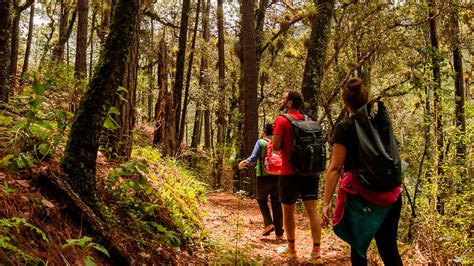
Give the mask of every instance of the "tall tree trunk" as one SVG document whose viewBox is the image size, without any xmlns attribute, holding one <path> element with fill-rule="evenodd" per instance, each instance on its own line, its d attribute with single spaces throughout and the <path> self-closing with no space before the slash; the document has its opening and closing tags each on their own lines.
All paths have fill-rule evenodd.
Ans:
<svg viewBox="0 0 474 266">
<path fill-rule="evenodd" d="M 89 62 L 89 78 L 90 80 L 93 74 L 93 63 L 94 45 L 94 32 L 96 28 L 97 9 L 93 9 L 92 22 L 90 34 L 90 42 L 89 40 L 90 45 Z"/>
<path fill-rule="evenodd" d="M 153 108 L 153 98 L 155 85 L 154 72 L 154 64 L 150 64 L 152 65 L 149 68 L 149 80 L 150 84 L 147 102 L 147 110 L 148 122 L 152 122 L 154 117 Z M 153 19 L 150 19 L 151 31 L 151 42 L 154 46 L 154 23 Z"/>
<path fill-rule="evenodd" d="M 75 79 L 81 79 L 86 77 L 87 69 L 87 36 L 88 30 L 87 32 L 88 26 L 88 0 L 77 0 L 78 17 L 77 32 L 76 46 L 75 69 Z"/>
<path fill-rule="evenodd" d="M 33 2 L 30 9 L 30 13 L 28 30 L 27 41 L 25 52 L 24 61 L 21 74 L 21 77 L 25 76 L 24 75 L 28 70 L 30 53 L 31 51 L 31 47 L 33 34 L 34 24 L 35 4 L 34 2 Z"/>
<path fill-rule="evenodd" d="M 442 101 L 440 60 L 439 55 L 439 44 L 438 39 L 436 17 L 435 19 L 436 0 L 430 0 L 429 3 L 430 10 L 429 14 L 430 20 L 429 19 L 430 37 L 432 52 L 431 56 L 432 62 L 433 85 L 434 105 L 434 110 L 436 125 L 435 136 L 436 134 L 437 152 L 438 157 L 437 164 L 437 175 L 442 178 L 443 172 L 442 166 L 444 161 L 444 154 L 443 149 L 444 145 L 443 126 Z M 438 193 L 437 200 L 437 206 L 436 208 L 440 214 L 444 214 L 444 198 L 445 196 L 443 191 Z M 441 179 L 438 183 L 444 183 L 444 178 Z"/>
<path fill-rule="evenodd" d="M 0 0 L 0 25 L 3 25 L 0 28 L 0 101 L 7 103 L 9 98 L 10 86 L 9 70 L 10 70 L 11 35 L 13 12 L 13 0 Z"/>
<path fill-rule="evenodd" d="M 242 55 L 243 63 L 241 67 L 242 69 L 242 79 L 241 81 L 244 92 L 243 98 L 244 108 L 243 138 L 244 144 L 244 154 L 251 154 L 255 142 L 258 137 L 258 124 L 257 91 L 256 48 L 255 22 L 254 11 L 254 2 L 250 1 L 241 1 L 241 22 L 242 26 L 241 31 Z M 243 189 L 253 196 L 255 189 L 255 172 L 249 169 L 245 175 L 250 178 L 248 183 L 245 184 Z"/>
<path fill-rule="evenodd" d="M 204 112 L 204 145 L 205 149 L 210 150 L 212 149 L 211 138 L 211 120 L 210 122 L 211 113 L 209 109 L 205 109 Z"/>
<path fill-rule="evenodd" d="M 186 47 L 187 41 L 188 25 L 190 6 L 190 0 L 183 0 L 181 15 L 180 29 L 178 50 L 176 62 L 176 68 L 174 84 L 173 93 L 174 107 L 175 111 L 174 113 L 175 117 L 176 139 L 179 139 L 179 134 L 180 119 L 179 115 L 181 112 L 181 102 L 183 87 L 183 81 L 185 62 Z M 175 147 L 178 149 L 180 147 Z"/>
<path fill-rule="evenodd" d="M 33 3 L 33 0 L 29 0 L 22 5 L 19 4 L 19 0 L 13 0 L 13 9 L 14 13 L 12 27 L 11 45 L 10 62 L 10 94 L 16 90 L 18 82 L 17 75 L 18 60 L 19 38 L 20 28 L 19 26 L 21 17 L 21 13 Z"/>
<path fill-rule="evenodd" d="M 187 113 L 187 109 L 189 94 L 190 83 L 191 79 L 191 75 L 193 63 L 196 40 L 199 21 L 200 8 L 201 0 L 197 0 L 196 14 L 192 40 L 191 47 L 191 52 L 189 56 L 188 66 L 186 79 L 185 92 L 181 118 L 179 133 L 178 146 L 182 145 L 185 129 L 186 117 Z"/>
<path fill-rule="evenodd" d="M 85 94 L 82 98 L 78 111 L 72 126 L 69 138 L 62 161 L 61 167 L 66 175 L 66 180 L 88 205 L 96 208 L 97 198 L 97 192 L 95 176 L 96 170 L 96 160 L 103 123 L 111 106 L 118 87 L 122 81 L 122 77 L 127 65 L 127 59 L 130 48 L 135 42 L 135 34 L 139 20 L 139 0 L 117 0 L 116 13 L 122 15 L 114 17 L 110 32 L 100 56 L 98 66 Z"/>
<path fill-rule="evenodd" d="M 168 48 L 163 38 L 160 43 L 158 66 L 158 87 L 159 93 L 155 107 L 155 130 L 153 143 L 156 145 L 160 143 L 163 155 L 168 156 L 174 155 L 176 148 L 176 143 L 175 122 L 172 115 L 175 110 L 174 108 L 172 91 L 168 90 Z"/>
<path fill-rule="evenodd" d="M 75 8 L 69 21 L 69 13 L 73 5 L 67 0 L 61 0 L 60 2 L 61 14 L 59 23 L 59 34 L 58 39 L 53 49 L 53 59 L 57 61 L 62 61 L 64 58 L 64 47 L 69 38 L 73 28 L 76 18 L 77 10 Z"/>
<path fill-rule="evenodd" d="M 466 128 L 465 101 L 465 91 L 463 79 L 463 71 L 461 46 L 459 22 L 459 12 L 457 9 L 458 0 L 451 0 L 451 4 L 454 9 L 450 15 L 452 28 L 452 45 L 453 61 L 454 71 L 455 93 L 455 122 L 458 134 L 456 146 L 456 156 L 458 165 L 463 166 L 466 160 L 466 146 L 465 142 Z"/>
<path fill-rule="evenodd" d="M 329 39 L 332 16 L 335 4 L 335 0 L 314 0 L 315 5 L 319 7 L 318 11 L 312 19 L 312 27 L 305 66 L 303 76 L 302 91 L 305 101 L 305 113 L 316 120 L 317 116 L 317 110 L 322 79 L 323 81 L 326 50 Z"/>
<path fill-rule="evenodd" d="M 257 71 L 259 72 L 262 54 L 263 42 L 263 33 L 265 18 L 266 10 L 269 3 L 269 0 L 260 0 L 259 3 L 259 7 L 257 11 L 256 22 L 256 51 Z"/>
<path fill-rule="evenodd" d="M 217 118 L 217 131 L 216 154 L 216 158 L 213 175 L 214 177 L 214 187 L 218 189 L 221 185 L 221 182 L 223 170 L 223 162 L 225 147 L 226 106 L 226 94 L 225 74 L 224 33 L 224 19 L 223 0 L 217 0 L 217 15 L 218 37 L 218 73 L 219 81 L 218 106 L 216 114 Z"/>
<path fill-rule="evenodd" d="M 118 129 L 111 131 L 107 131 L 107 140 L 108 150 L 107 155 L 111 158 L 117 158 L 123 160 L 129 159 L 131 155 L 133 140 L 133 131 L 135 123 L 136 114 L 135 112 L 138 70 L 139 48 L 139 34 L 140 26 L 138 23 L 131 37 L 134 42 L 131 46 L 128 52 L 128 58 L 127 65 L 122 75 L 122 83 L 119 85 L 127 89 L 116 93 L 122 94 L 123 98 L 116 95 L 113 104 L 113 106 L 119 110 L 120 114 L 112 116 L 118 124 Z M 141 21 L 141 12 L 137 10 L 139 14 L 139 21 Z"/>
</svg>

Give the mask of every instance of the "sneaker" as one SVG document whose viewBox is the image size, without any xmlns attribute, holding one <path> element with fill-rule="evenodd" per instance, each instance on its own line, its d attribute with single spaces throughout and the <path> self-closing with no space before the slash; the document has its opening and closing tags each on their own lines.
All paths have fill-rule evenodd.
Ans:
<svg viewBox="0 0 474 266">
<path fill-rule="evenodd" d="M 275 236 L 275 240 L 280 241 L 284 239 L 283 233 L 282 235 L 277 235 Z"/>
<path fill-rule="evenodd" d="M 279 247 L 277 251 L 278 254 L 283 257 L 290 259 L 297 259 L 297 255 L 296 250 L 290 250 L 288 246 L 284 246 L 286 247 Z"/>
<path fill-rule="evenodd" d="M 274 228 L 273 224 L 269 224 L 271 225 L 266 226 L 264 230 L 262 231 L 261 236 L 266 236 L 271 235 L 269 234 L 275 230 L 275 226 Z"/>
<path fill-rule="evenodd" d="M 311 264 L 318 265 L 322 265 L 324 264 L 320 254 L 319 252 L 312 252 L 307 262 Z"/>
</svg>

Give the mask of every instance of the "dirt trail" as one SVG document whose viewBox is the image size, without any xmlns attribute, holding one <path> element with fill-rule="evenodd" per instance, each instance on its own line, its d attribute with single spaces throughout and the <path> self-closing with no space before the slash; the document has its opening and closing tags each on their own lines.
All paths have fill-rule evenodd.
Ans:
<svg viewBox="0 0 474 266">
<path fill-rule="evenodd" d="M 298 257 L 298 261 L 290 261 L 279 257 L 276 251 L 278 247 L 286 245 L 286 240 L 276 242 L 274 232 L 267 238 L 263 240 L 258 239 L 259 234 L 263 228 L 263 221 L 256 200 L 245 198 L 241 199 L 234 195 L 224 192 L 208 194 L 208 203 L 202 206 L 203 210 L 207 213 L 203 221 L 207 228 L 213 233 L 210 235 L 220 243 L 226 243 L 231 251 L 239 250 L 240 254 L 252 261 L 273 264 L 293 263 L 304 264 L 311 251 L 312 244 L 308 221 L 300 211 L 296 216 L 297 223 L 296 238 Z M 325 265 L 350 265 L 350 256 L 348 246 L 328 230 L 323 230 L 322 245 L 322 252 Z"/>
</svg>

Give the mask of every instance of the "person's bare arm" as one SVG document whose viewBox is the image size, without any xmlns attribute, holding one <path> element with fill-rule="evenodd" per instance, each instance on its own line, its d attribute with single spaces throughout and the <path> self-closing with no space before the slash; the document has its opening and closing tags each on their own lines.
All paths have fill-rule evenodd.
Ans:
<svg viewBox="0 0 474 266">
<path fill-rule="evenodd" d="M 325 182 L 323 202 L 323 212 L 322 210 L 323 225 L 328 225 L 331 218 L 330 207 L 329 209 L 330 203 L 332 198 L 339 178 L 343 169 L 344 164 L 347 152 L 345 147 L 342 144 L 334 143 L 331 158 L 330 165 L 326 173 Z"/>
</svg>

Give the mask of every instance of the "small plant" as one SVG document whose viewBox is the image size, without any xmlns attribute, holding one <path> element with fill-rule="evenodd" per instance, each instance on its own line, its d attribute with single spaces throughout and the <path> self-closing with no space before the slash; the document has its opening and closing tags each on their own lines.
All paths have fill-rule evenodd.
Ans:
<svg viewBox="0 0 474 266">
<path fill-rule="evenodd" d="M 16 239 L 14 235 L 10 230 L 15 229 L 18 234 L 21 227 L 25 227 L 40 235 L 41 239 L 49 243 L 49 241 L 45 233 L 40 229 L 29 223 L 23 218 L 13 217 L 15 218 L 8 219 L 4 218 L 0 219 L 0 248 L 11 252 L 20 258 L 26 264 L 30 263 L 37 264 L 46 264 L 40 259 L 32 256 L 27 253 L 17 246 Z"/>
<path fill-rule="evenodd" d="M 92 242 L 92 238 L 88 236 L 84 236 L 83 238 L 79 239 L 70 239 L 66 240 L 67 243 L 63 245 L 63 248 L 65 248 L 73 246 L 77 246 L 84 250 L 89 250 L 87 249 L 93 248 L 110 258 L 110 255 L 107 249 L 101 245 L 96 243 Z M 96 265 L 94 258 L 90 256 L 85 256 L 84 261 L 85 265 L 89 266 Z"/>
</svg>

